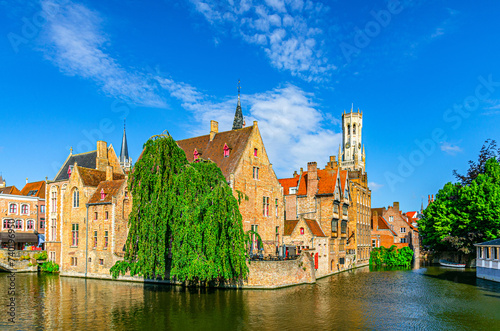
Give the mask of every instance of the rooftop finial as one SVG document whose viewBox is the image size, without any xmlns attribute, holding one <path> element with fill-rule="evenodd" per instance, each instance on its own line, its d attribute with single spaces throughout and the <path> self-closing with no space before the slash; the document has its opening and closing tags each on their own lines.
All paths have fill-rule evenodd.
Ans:
<svg viewBox="0 0 500 331">
<path fill-rule="evenodd" d="M 244 124 L 244 119 L 242 113 L 240 97 L 240 91 L 241 87 L 240 84 L 240 80 L 238 80 L 238 98 L 236 110 L 234 119 L 233 124 L 232 130 L 235 130 L 243 128 Z"/>
<path fill-rule="evenodd" d="M 351 108 L 351 114 L 353 111 L 353 102 Z"/>
<path fill-rule="evenodd" d="M 73 150 L 72 146 L 71 148 L 70 146 L 70 154 L 72 154 Z"/>
</svg>

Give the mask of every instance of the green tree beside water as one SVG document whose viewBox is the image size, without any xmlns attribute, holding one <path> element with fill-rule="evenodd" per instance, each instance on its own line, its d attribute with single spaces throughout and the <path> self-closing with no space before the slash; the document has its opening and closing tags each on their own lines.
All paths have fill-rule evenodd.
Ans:
<svg viewBox="0 0 500 331">
<path fill-rule="evenodd" d="M 412 249 L 408 247 L 404 247 L 398 250 L 395 245 L 388 248 L 383 247 L 373 248 L 370 255 L 370 264 L 377 266 L 389 266 L 387 267 L 399 266 L 410 267 L 413 257 L 413 253 Z"/>
</svg>

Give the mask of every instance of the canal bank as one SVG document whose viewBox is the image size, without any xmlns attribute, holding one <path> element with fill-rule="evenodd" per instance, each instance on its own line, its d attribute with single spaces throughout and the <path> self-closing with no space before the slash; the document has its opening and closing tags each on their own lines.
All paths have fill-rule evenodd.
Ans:
<svg viewBox="0 0 500 331">
<path fill-rule="evenodd" d="M 158 329 L 179 330 L 253 330 L 360 329 L 383 330 L 418 329 L 433 330 L 496 330 L 500 324 L 500 284 L 475 278 L 474 270 L 460 271 L 436 267 L 418 269 L 373 271 L 368 268 L 356 269 L 321 279 L 314 284 L 290 287 L 272 291 L 257 290 L 249 291 L 231 291 L 220 289 L 192 288 L 128 282 L 113 282 L 101 280 L 64 277 L 42 274 L 16 274 L 16 305 L 17 323 L 13 329 L 65 329 L 154 330 Z M 0 274 L 0 288 L 7 289 L 8 279 L 7 274 Z M 0 329 L 11 329 L 6 318 L 1 318 Z M 5 307 L 9 299 L 7 295 L 1 295 L 0 305 Z"/>
</svg>

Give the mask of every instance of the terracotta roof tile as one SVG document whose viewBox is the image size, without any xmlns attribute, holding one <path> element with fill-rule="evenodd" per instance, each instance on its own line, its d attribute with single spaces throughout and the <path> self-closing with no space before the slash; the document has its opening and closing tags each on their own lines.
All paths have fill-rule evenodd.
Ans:
<svg viewBox="0 0 500 331">
<path fill-rule="evenodd" d="M 117 195 L 125 182 L 125 179 L 120 180 L 104 181 L 99 183 L 99 185 L 94 193 L 90 198 L 89 203 L 102 203 L 111 202 L 113 197 Z M 105 192 L 105 198 L 101 201 L 101 191 Z"/>
<path fill-rule="evenodd" d="M 40 198 L 45 199 L 45 181 L 39 181 L 37 182 L 27 183 L 21 191 L 20 195 L 31 196 L 35 196 Z"/>
<path fill-rule="evenodd" d="M 307 225 L 311 231 L 314 236 L 321 237 L 326 237 L 326 236 L 317 222 L 314 220 L 305 219 L 305 221 Z"/>
<path fill-rule="evenodd" d="M 296 226 L 299 221 L 297 220 L 286 220 L 284 221 L 285 223 L 284 232 L 284 236 L 290 236 L 295 228 Z"/>
<path fill-rule="evenodd" d="M 378 216 L 378 229 L 386 229 L 391 231 L 394 236 L 397 236 L 397 234 L 392 230 L 390 226 L 387 222 L 382 216 Z"/>
<path fill-rule="evenodd" d="M 240 129 L 217 133 L 212 141 L 210 141 L 210 135 L 208 135 L 177 141 L 178 146 L 184 151 L 189 162 L 194 162 L 194 150 L 196 149 L 200 154 L 200 158 L 213 161 L 221 169 L 224 176 L 229 182 L 229 175 L 234 172 L 237 166 L 245 148 L 246 147 L 250 136 L 253 131 L 254 126 L 251 126 Z M 224 157 L 224 145 L 227 144 L 231 149 L 228 157 Z"/>
<path fill-rule="evenodd" d="M 86 168 L 78 166 L 78 170 L 82 179 L 84 186 L 89 186 L 96 187 L 102 182 L 106 180 L 106 173 L 107 172 L 98 170 Z M 113 173 L 113 180 L 125 179 L 125 176 L 121 174 Z"/>
<path fill-rule="evenodd" d="M 14 186 L 6 186 L 8 187 L 0 188 L 0 194 L 8 194 L 17 195 L 21 195 L 21 192 Z"/>
<path fill-rule="evenodd" d="M 300 178 L 298 174 L 296 177 L 290 178 L 279 179 L 279 181 L 284 190 L 284 195 L 289 195 L 289 189 L 293 187 L 297 187 L 298 185 L 299 178 Z"/>
<path fill-rule="evenodd" d="M 335 191 L 338 170 L 328 169 L 317 169 L 318 177 L 318 191 L 314 194 L 333 194 Z M 307 195 L 307 187 L 308 171 L 304 171 L 300 179 L 299 186 L 297 193 L 297 195 Z"/>
</svg>

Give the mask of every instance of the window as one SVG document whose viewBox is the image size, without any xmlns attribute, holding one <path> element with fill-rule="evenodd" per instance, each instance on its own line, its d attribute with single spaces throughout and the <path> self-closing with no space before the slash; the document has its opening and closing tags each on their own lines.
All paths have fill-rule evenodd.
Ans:
<svg viewBox="0 0 500 331">
<path fill-rule="evenodd" d="M 15 229 L 18 230 L 22 230 L 23 228 L 23 221 L 21 220 L 16 220 L 15 223 Z"/>
<path fill-rule="evenodd" d="M 77 266 L 77 258 L 75 257 L 71 257 L 71 266 Z"/>
<path fill-rule="evenodd" d="M 356 124 L 353 124 L 353 134 L 356 134 Z M 354 142 L 354 145 L 356 145 L 356 142 Z"/>
<path fill-rule="evenodd" d="M 40 208 L 40 213 L 45 214 L 45 205 L 41 205 Z"/>
<path fill-rule="evenodd" d="M 103 259 L 99 259 L 99 265 L 103 265 L 104 261 Z"/>
<path fill-rule="evenodd" d="M 199 153 L 195 147 L 194 153 L 193 151 L 194 160 L 197 160 L 198 159 L 200 154 Z"/>
<path fill-rule="evenodd" d="M 73 192 L 73 208 L 78 208 L 79 206 L 79 191 L 76 187 L 75 190 Z"/>
<path fill-rule="evenodd" d="M 46 219 L 42 218 L 40 220 L 40 229 L 45 229 L 45 220 Z"/>
<path fill-rule="evenodd" d="M 128 198 L 128 191 L 126 190 L 124 194 L 124 197 L 127 198 Z"/>
<path fill-rule="evenodd" d="M 489 249 L 488 247 L 484 247 L 484 256 L 487 260 L 488 259 L 490 258 Z"/>
<path fill-rule="evenodd" d="M 407 238 L 400 238 L 400 243 L 407 243 Z"/>
<path fill-rule="evenodd" d="M 345 251 L 345 239 L 341 239 L 339 245 L 339 251 Z M 343 264 L 342 262 L 341 264 Z"/>
<path fill-rule="evenodd" d="M 95 214 L 95 216 L 94 220 L 97 220 L 98 218 L 98 212 L 93 213 Z"/>
<path fill-rule="evenodd" d="M 275 216 L 278 217 L 278 199 L 275 199 Z"/>
<path fill-rule="evenodd" d="M 104 248 L 106 249 L 108 246 L 108 231 L 105 231 L 104 240 Z"/>
<path fill-rule="evenodd" d="M 389 222 L 393 222 L 394 221 L 394 217 L 393 216 L 389 216 Z"/>
<path fill-rule="evenodd" d="M 53 262 L 57 261 L 56 260 L 56 252 L 52 251 L 51 251 L 49 255 L 49 260 Z"/>
<path fill-rule="evenodd" d="M 331 224 L 331 231 L 336 233 L 338 230 L 338 219 L 332 219 Z"/>
<path fill-rule="evenodd" d="M 289 194 L 296 194 L 297 192 L 297 187 L 290 187 L 289 190 Z"/>
<path fill-rule="evenodd" d="M 21 207 L 21 214 L 28 215 L 29 213 L 29 206 L 27 204 L 23 204 Z"/>
<path fill-rule="evenodd" d="M 343 207 L 343 215 L 347 216 L 348 214 L 348 206 L 344 204 Z"/>
<path fill-rule="evenodd" d="M 346 220 L 342 220 L 341 225 L 341 232 L 342 234 L 346 234 L 347 232 L 347 222 Z"/>
<path fill-rule="evenodd" d="M 17 214 L 17 204 L 10 204 L 9 209 L 9 213 L 13 214 Z"/>
<path fill-rule="evenodd" d="M 333 208 L 333 212 L 337 214 L 339 213 L 339 205 L 338 203 L 334 203 Z"/>
<path fill-rule="evenodd" d="M 351 129 L 350 131 L 351 128 L 349 123 L 347 127 L 348 131 L 347 129 L 348 133 L 349 136 L 350 134 Z"/>
<path fill-rule="evenodd" d="M 479 247 L 477 249 L 477 254 L 478 258 L 482 258 L 482 249 L 483 248 Z"/>
<path fill-rule="evenodd" d="M 258 180 L 259 178 L 259 168 L 257 167 L 253 167 L 253 179 L 254 179 Z"/>
<path fill-rule="evenodd" d="M 259 249 L 259 241 L 257 235 L 256 235 L 252 233 L 252 251 L 254 247 L 255 248 Z M 256 233 L 258 233 L 258 225 L 251 225 L 251 230 Z"/>
<path fill-rule="evenodd" d="M 498 259 L 497 250 L 497 248 L 493 247 L 491 249 L 491 256 L 492 254 L 491 258 L 494 259 Z"/>
<path fill-rule="evenodd" d="M 97 235 L 97 231 L 94 231 L 94 237 L 93 244 L 93 248 L 96 249 L 97 247 L 98 240 Z"/>
<path fill-rule="evenodd" d="M 263 197 L 263 216 L 269 216 L 269 197 Z"/>
<path fill-rule="evenodd" d="M 229 154 L 230 150 L 228 146 L 227 145 L 226 143 L 224 146 L 223 153 L 224 151 L 224 157 L 229 157 Z"/>
<path fill-rule="evenodd" d="M 10 229 L 11 225 L 13 225 L 13 220 L 8 219 L 4 219 L 3 222 L 3 229 Z"/>
<path fill-rule="evenodd" d="M 376 239 L 372 239 L 372 248 L 376 248 Z"/>
<path fill-rule="evenodd" d="M 304 229 L 302 226 L 300 229 L 300 234 L 303 235 L 304 235 Z"/>
<path fill-rule="evenodd" d="M 101 189 L 100 194 L 101 197 L 99 198 L 102 200 L 104 200 L 106 196 L 106 195 L 103 189 Z"/>
<path fill-rule="evenodd" d="M 258 149 L 256 148 L 254 148 L 254 157 L 257 157 L 258 155 Z"/>
<path fill-rule="evenodd" d="M 78 238 L 79 224 L 72 224 L 72 246 L 74 246 L 74 247 L 78 246 Z"/>
<path fill-rule="evenodd" d="M 109 220 L 108 219 L 109 214 L 108 211 L 105 211 L 105 220 Z"/>
<path fill-rule="evenodd" d="M 28 220 L 27 223 L 27 230 L 33 230 L 34 228 L 34 221 L 32 220 Z"/>
<path fill-rule="evenodd" d="M 50 211 L 54 213 L 58 210 L 56 210 L 57 204 L 57 192 L 53 191 L 55 192 L 51 192 L 51 209 Z"/>
<path fill-rule="evenodd" d="M 56 237 L 57 233 L 56 221 L 57 220 L 53 219 L 51 221 L 51 239 L 52 241 L 56 241 L 57 235 Z"/>
<path fill-rule="evenodd" d="M 400 232 L 402 233 L 406 233 L 406 228 L 402 227 L 401 229 L 400 227 Z"/>
</svg>

